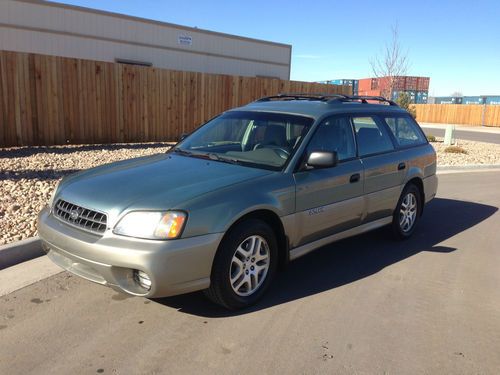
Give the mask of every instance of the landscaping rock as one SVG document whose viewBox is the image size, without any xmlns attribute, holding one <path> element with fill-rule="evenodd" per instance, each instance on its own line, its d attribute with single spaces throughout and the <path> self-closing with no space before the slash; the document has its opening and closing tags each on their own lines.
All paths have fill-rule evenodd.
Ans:
<svg viewBox="0 0 500 375">
<path fill-rule="evenodd" d="M 438 166 L 452 166 L 487 165 L 500 164 L 500 145 L 491 143 L 478 142 L 457 140 L 454 146 L 458 146 L 467 153 L 455 153 L 445 152 L 445 149 L 450 146 L 445 145 L 441 138 L 437 138 L 436 142 L 431 142 L 437 153 L 437 158 Z"/>
<path fill-rule="evenodd" d="M 139 144 L 83 145 L 40 147 L 21 147 L 0 149 L 0 245 L 35 236 L 37 215 L 48 202 L 55 186 L 61 177 L 81 170 L 116 161 L 166 152 L 172 144 L 162 143 L 144 143 Z"/>
</svg>

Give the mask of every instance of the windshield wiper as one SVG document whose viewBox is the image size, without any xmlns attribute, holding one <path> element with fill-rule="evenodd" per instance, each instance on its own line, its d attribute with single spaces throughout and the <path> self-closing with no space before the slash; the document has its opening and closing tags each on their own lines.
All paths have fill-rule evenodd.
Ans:
<svg viewBox="0 0 500 375">
<path fill-rule="evenodd" d="M 172 150 L 175 154 L 176 153 L 183 155 L 190 156 L 195 155 L 192 152 L 188 151 L 178 148 L 175 148 Z"/>
<path fill-rule="evenodd" d="M 178 148 L 177 148 L 172 151 L 181 155 L 197 158 L 206 159 L 213 159 L 208 155 L 210 154 L 204 153 L 194 152 Z"/>
<path fill-rule="evenodd" d="M 240 164 L 240 161 L 236 159 L 232 158 L 224 157 L 219 155 L 215 153 L 207 153 L 209 154 L 205 154 L 212 160 L 214 160 L 228 163 L 233 164 Z"/>
<path fill-rule="evenodd" d="M 218 154 L 214 153 L 193 153 L 193 152 L 177 148 L 176 148 L 172 151 L 174 152 L 183 155 L 196 158 L 206 159 L 223 162 L 234 164 L 240 164 L 240 162 L 236 159 L 219 156 Z"/>
</svg>

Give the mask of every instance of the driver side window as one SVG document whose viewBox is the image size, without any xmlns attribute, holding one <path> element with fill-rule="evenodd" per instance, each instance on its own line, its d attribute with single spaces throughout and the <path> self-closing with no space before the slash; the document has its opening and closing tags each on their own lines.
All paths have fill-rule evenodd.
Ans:
<svg viewBox="0 0 500 375">
<path fill-rule="evenodd" d="M 314 151 L 327 151 L 331 152 L 336 151 L 338 155 L 338 160 L 340 161 L 353 158 L 356 156 L 356 148 L 351 124 L 349 117 L 331 117 L 326 119 L 320 124 L 308 145 L 307 150 L 308 154 Z"/>
</svg>

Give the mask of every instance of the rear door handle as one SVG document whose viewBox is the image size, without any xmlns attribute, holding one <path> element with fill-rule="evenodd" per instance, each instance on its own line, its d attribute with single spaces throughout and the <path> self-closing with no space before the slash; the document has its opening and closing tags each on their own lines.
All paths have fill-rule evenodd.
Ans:
<svg viewBox="0 0 500 375">
<path fill-rule="evenodd" d="M 361 174 L 357 173 L 350 176 L 350 183 L 354 183 L 359 181 L 360 179 L 360 175 Z"/>
<path fill-rule="evenodd" d="M 402 170 L 406 168 L 406 163 L 402 162 L 400 164 L 399 162 L 398 169 L 398 170 Z"/>
</svg>

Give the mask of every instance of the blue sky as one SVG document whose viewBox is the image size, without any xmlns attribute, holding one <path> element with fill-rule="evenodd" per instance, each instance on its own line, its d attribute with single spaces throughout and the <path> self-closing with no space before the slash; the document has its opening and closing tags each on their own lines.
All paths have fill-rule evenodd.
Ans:
<svg viewBox="0 0 500 375">
<path fill-rule="evenodd" d="M 183 1 L 127 0 L 62 0 L 61 2 L 211 30 L 283 43 L 292 44 L 292 68 L 291 79 L 313 81 L 340 78 L 365 78 L 373 75 L 369 61 L 381 51 L 384 45 L 390 38 L 390 25 L 399 24 L 401 45 L 408 50 L 408 56 L 411 63 L 409 75 L 431 76 L 430 95 L 443 96 L 458 90 L 465 95 L 500 94 L 500 0 L 453 0 L 390 1 L 378 2 L 365 0 L 347 1 L 299 1 L 291 0 L 285 1 L 187 0 Z"/>
</svg>

